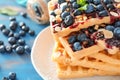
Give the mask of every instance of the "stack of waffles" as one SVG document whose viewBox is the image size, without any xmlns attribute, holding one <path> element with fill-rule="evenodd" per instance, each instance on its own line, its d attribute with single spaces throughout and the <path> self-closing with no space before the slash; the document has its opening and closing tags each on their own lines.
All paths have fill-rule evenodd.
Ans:
<svg viewBox="0 0 120 80">
<path fill-rule="evenodd" d="M 55 41 L 55 44 L 52 55 L 52 59 L 57 65 L 57 69 L 56 69 L 58 77 L 61 78 L 76 78 L 93 76 L 97 75 L 101 76 L 112 75 L 120 75 L 120 0 L 51 0 L 48 4 L 49 13 L 50 17 L 50 24 L 51 32 Z"/>
</svg>

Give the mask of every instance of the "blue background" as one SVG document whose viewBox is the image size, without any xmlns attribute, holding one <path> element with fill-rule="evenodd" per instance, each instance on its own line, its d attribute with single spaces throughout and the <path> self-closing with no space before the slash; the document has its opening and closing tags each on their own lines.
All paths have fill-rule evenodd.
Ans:
<svg viewBox="0 0 120 80">
<path fill-rule="evenodd" d="M 11 72 L 16 72 L 17 76 L 17 80 L 43 80 L 37 73 L 34 68 L 31 62 L 31 58 L 30 53 L 22 55 L 19 55 L 14 52 L 15 53 L 7 54 L 9 53 L 1 54 L 0 53 L 0 80 L 1 80 L 2 77 L 4 76 L 8 76 L 8 73 Z M 32 37 L 28 34 L 24 37 L 22 38 L 25 39 L 27 44 L 32 48 L 32 46 L 36 37 L 40 31 L 44 29 L 44 28 L 48 26 L 49 25 L 40 25 L 36 23 L 29 19 L 30 18 L 25 19 L 19 15 L 17 17 L 16 15 L 18 23 L 19 21 L 23 21 L 27 23 L 26 24 L 32 29 L 35 30 L 36 35 L 33 37 Z M 21 6 L 17 4 L 14 0 L 0 0 L 0 8 L 6 6 L 12 6 L 21 7 Z M 6 25 L 7 29 L 9 26 L 9 22 L 10 24 L 9 17 L 4 15 L 0 15 L 0 25 L 1 23 Z M 7 40 L 8 38 L 3 35 L 1 31 L 0 32 L 0 40 L 3 40 L 5 43 L 5 45 L 8 45 L 8 41 Z"/>
</svg>

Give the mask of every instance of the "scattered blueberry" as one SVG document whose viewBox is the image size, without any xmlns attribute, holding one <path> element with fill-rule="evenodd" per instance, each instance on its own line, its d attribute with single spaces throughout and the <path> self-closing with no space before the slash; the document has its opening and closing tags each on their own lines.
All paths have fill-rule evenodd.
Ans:
<svg viewBox="0 0 120 80">
<path fill-rule="evenodd" d="M 1 31 L 7 27 L 3 24 L 0 24 L 0 29 Z"/>
<path fill-rule="evenodd" d="M 8 77 L 3 77 L 2 80 L 9 80 Z"/>
<path fill-rule="evenodd" d="M 67 5 L 63 5 L 61 8 L 62 12 L 63 12 L 68 8 L 70 7 L 66 4 Z"/>
<path fill-rule="evenodd" d="M 93 3 L 96 5 L 101 4 L 101 0 L 93 0 Z"/>
<path fill-rule="evenodd" d="M 23 39 L 19 39 L 18 42 L 18 44 L 23 45 L 25 45 L 25 40 Z"/>
<path fill-rule="evenodd" d="M 14 17 L 9 17 L 9 20 L 12 21 L 16 21 L 16 18 Z"/>
<path fill-rule="evenodd" d="M 35 35 L 35 31 L 33 30 L 29 30 L 28 34 L 29 33 L 32 37 L 33 36 Z"/>
<path fill-rule="evenodd" d="M 76 40 L 76 36 L 74 34 L 72 37 L 71 35 L 68 39 L 68 41 L 70 44 L 75 42 Z"/>
<path fill-rule="evenodd" d="M 29 46 L 27 45 L 24 46 L 25 51 L 30 52 L 31 52 L 31 50 Z"/>
<path fill-rule="evenodd" d="M 108 12 L 106 10 L 102 10 L 104 11 L 101 11 L 98 13 L 100 17 L 108 16 Z"/>
<path fill-rule="evenodd" d="M 4 43 L 1 39 L 0 41 L 0 45 L 4 45 Z"/>
<path fill-rule="evenodd" d="M 82 49 L 82 47 L 80 43 L 81 42 L 75 42 L 73 45 L 73 50 L 78 51 Z"/>
<path fill-rule="evenodd" d="M 22 26 L 22 30 L 26 32 L 30 31 L 29 30 L 29 27 L 25 26 Z"/>
<path fill-rule="evenodd" d="M 60 4 L 65 2 L 65 0 L 58 0 L 59 5 Z"/>
<path fill-rule="evenodd" d="M 8 42 L 12 45 L 16 43 L 16 38 L 14 37 L 9 37 L 8 40 Z"/>
<path fill-rule="evenodd" d="M 26 32 L 22 30 L 20 30 L 19 33 L 20 36 L 25 36 Z"/>
<path fill-rule="evenodd" d="M 11 30 L 16 30 L 17 26 L 17 22 L 15 21 L 11 21 L 13 22 L 10 22 L 9 26 Z"/>
<path fill-rule="evenodd" d="M 93 5 L 89 4 L 88 3 L 87 10 L 85 10 L 85 13 L 91 13 L 95 11 L 95 9 Z"/>
<path fill-rule="evenodd" d="M 66 18 L 66 16 L 70 15 L 70 12 L 65 11 L 61 14 L 61 18 L 64 19 Z"/>
<path fill-rule="evenodd" d="M 73 24 L 74 22 L 74 18 L 70 15 L 66 16 L 66 17 L 64 21 L 64 23 L 65 23 L 67 27 Z"/>
<path fill-rule="evenodd" d="M 2 32 L 5 36 L 8 36 L 10 32 L 10 30 L 8 29 L 3 29 Z"/>
<path fill-rule="evenodd" d="M 26 12 L 22 12 L 19 14 L 25 18 L 27 17 L 27 13 Z"/>
<path fill-rule="evenodd" d="M 107 8 L 108 10 L 112 10 L 115 9 L 114 5 L 112 4 L 107 4 Z"/>
<path fill-rule="evenodd" d="M 78 2 L 73 2 L 72 5 L 73 8 L 76 9 L 80 7 L 77 3 Z"/>
<path fill-rule="evenodd" d="M 19 25 L 22 29 L 22 26 L 26 26 L 27 25 L 23 22 L 20 22 Z"/>
<path fill-rule="evenodd" d="M 114 29 L 114 34 L 117 39 L 120 39 L 120 27 L 118 27 Z"/>
<path fill-rule="evenodd" d="M 87 35 L 84 33 L 80 33 L 79 35 L 78 33 L 77 40 L 81 42 L 87 39 Z"/>
<path fill-rule="evenodd" d="M 115 28 L 115 27 L 111 25 L 107 25 L 106 28 L 106 30 L 112 31 L 113 32 Z"/>
<path fill-rule="evenodd" d="M 8 35 L 8 37 L 12 37 L 14 34 L 11 30 Z"/>
<path fill-rule="evenodd" d="M 120 21 L 116 21 L 118 22 L 115 22 L 115 27 L 120 27 Z"/>
<path fill-rule="evenodd" d="M 74 16 L 82 15 L 81 14 L 83 13 L 78 9 L 77 9 L 73 12 Z"/>
<path fill-rule="evenodd" d="M 5 46 L 5 50 L 10 53 L 12 52 L 12 47 L 10 45 L 6 45 L 8 46 Z"/>
<path fill-rule="evenodd" d="M 104 10 L 104 8 L 102 4 L 100 4 L 96 6 L 96 8 L 99 12 L 100 11 Z"/>
<path fill-rule="evenodd" d="M 19 54 L 24 54 L 25 49 L 24 48 L 23 46 L 20 46 L 16 47 L 16 52 Z"/>
<path fill-rule="evenodd" d="M 12 47 L 12 49 L 16 49 L 19 45 L 17 44 L 13 44 Z"/>
<path fill-rule="evenodd" d="M 14 37 L 17 39 L 21 38 L 19 37 L 21 36 L 17 33 L 14 33 Z"/>
<path fill-rule="evenodd" d="M 16 80 L 16 73 L 14 72 L 10 72 L 9 75 L 9 79 L 12 80 Z"/>
<path fill-rule="evenodd" d="M 5 53 L 5 46 L 4 45 L 0 45 L 0 53 Z"/>
</svg>

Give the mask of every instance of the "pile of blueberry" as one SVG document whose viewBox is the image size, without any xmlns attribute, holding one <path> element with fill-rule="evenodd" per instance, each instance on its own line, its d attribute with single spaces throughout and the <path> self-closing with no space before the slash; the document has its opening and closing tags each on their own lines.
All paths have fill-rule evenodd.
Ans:
<svg viewBox="0 0 120 80">
<path fill-rule="evenodd" d="M 90 27 L 85 29 L 81 29 L 79 32 L 75 33 L 74 33 L 68 38 L 68 42 L 70 45 L 73 51 L 78 51 L 84 48 L 90 47 L 91 46 L 95 44 L 95 43 L 90 37 L 90 35 L 96 31 L 94 28 L 94 26 L 92 26 Z"/>
<path fill-rule="evenodd" d="M 8 76 L 9 77 L 3 77 L 2 80 L 16 80 L 16 76 L 17 76 L 15 72 L 10 72 Z"/>
<path fill-rule="evenodd" d="M 31 28 L 27 26 L 26 23 L 22 22 L 17 22 L 16 18 L 14 17 L 10 17 L 9 19 L 10 21 L 9 28 L 8 30 L 4 24 L 1 24 L 0 26 L 0 30 L 8 39 L 8 41 L 9 45 L 5 45 L 3 40 L 0 40 L 0 53 L 6 53 L 4 52 L 11 53 L 13 51 L 14 51 L 19 54 L 24 54 L 26 52 L 30 53 L 31 50 L 29 46 L 28 46 L 23 38 L 27 33 L 31 35 L 32 36 L 36 35 L 35 34 L 35 31 L 30 29 Z M 25 13 L 21 13 L 21 14 L 25 19 L 27 15 Z"/>
<path fill-rule="evenodd" d="M 84 2 L 78 3 L 77 0 L 72 0 L 68 1 L 64 0 L 58 0 L 60 10 L 62 10 L 62 14 L 61 12 L 60 17 L 62 18 L 62 22 L 57 24 L 61 24 L 59 26 L 65 27 L 65 28 L 73 24 L 75 21 L 74 19 L 76 18 L 74 17 L 82 14 L 85 14 L 91 16 L 99 15 L 97 16 L 101 17 L 107 16 L 109 15 L 109 11 L 112 10 L 116 9 L 115 8 L 113 4 L 113 1 L 111 0 L 102 0 L 104 1 L 100 0 L 79 0 Z M 54 9 L 51 13 L 51 15 L 56 17 L 57 13 L 56 15 L 55 11 Z M 58 22 L 54 21 L 54 24 Z"/>
</svg>

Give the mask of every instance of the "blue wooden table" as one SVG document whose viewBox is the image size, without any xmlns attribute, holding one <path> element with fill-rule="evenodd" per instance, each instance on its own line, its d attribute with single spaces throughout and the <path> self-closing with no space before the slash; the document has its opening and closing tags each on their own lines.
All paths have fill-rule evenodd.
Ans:
<svg viewBox="0 0 120 80">
<path fill-rule="evenodd" d="M 8 73 L 11 72 L 16 72 L 17 76 L 17 80 L 43 80 L 37 73 L 34 68 L 31 62 L 31 58 L 30 53 L 22 55 L 19 55 L 14 52 L 10 54 L 6 53 L 2 54 L 0 54 L 0 79 L 1 80 L 2 77 L 4 76 L 8 76 Z M 35 30 L 36 35 L 32 37 L 28 34 L 24 37 L 22 38 L 26 40 L 26 44 L 28 44 L 32 49 L 32 46 L 37 35 L 40 31 L 44 29 L 47 25 L 40 25 L 36 23 L 29 19 L 25 19 L 19 15 L 16 16 L 18 22 L 20 21 L 24 21 L 31 29 Z M 1 7 L 6 6 L 10 6 L 10 5 L 12 6 L 21 7 L 21 6 L 17 4 L 14 0 L 1 0 L 0 3 L 0 7 L 3 6 Z M 6 25 L 7 29 L 9 26 L 8 26 L 10 22 L 9 20 L 9 17 L 4 15 L 0 15 L 0 25 L 1 23 Z M 8 38 L 3 35 L 1 31 L 0 32 L 0 40 L 3 40 L 5 43 L 5 45 L 8 45 L 8 41 L 7 40 Z"/>
</svg>

